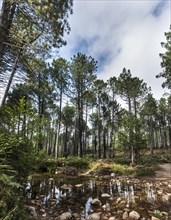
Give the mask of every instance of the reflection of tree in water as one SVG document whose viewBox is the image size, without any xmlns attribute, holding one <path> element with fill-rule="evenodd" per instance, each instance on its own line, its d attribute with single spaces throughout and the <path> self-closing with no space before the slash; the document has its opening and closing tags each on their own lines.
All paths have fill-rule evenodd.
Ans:
<svg viewBox="0 0 171 220">
<path fill-rule="evenodd" d="M 156 194 L 156 190 L 153 184 L 145 184 L 142 182 L 135 183 L 130 181 L 126 181 L 118 179 L 108 180 L 96 180 L 98 179 L 87 180 L 75 179 L 74 181 L 66 179 L 61 179 L 45 178 L 41 180 L 39 179 L 35 179 L 30 183 L 31 189 L 31 199 L 40 198 L 40 200 L 43 196 L 43 203 L 47 209 L 51 209 L 51 213 L 58 213 L 65 212 L 69 211 L 76 212 L 83 216 L 81 219 L 84 219 L 88 214 L 89 210 L 93 209 L 93 213 L 94 212 L 101 210 L 101 206 L 97 207 L 91 206 L 91 201 L 98 197 L 102 204 L 102 206 L 105 205 L 108 209 L 103 208 L 103 212 L 111 211 L 113 213 L 117 211 L 116 204 L 117 198 L 119 198 L 129 207 L 135 208 L 136 207 L 143 207 L 146 213 L 146 217 L 148 217 L 148 210 L 153 208 L 158 209 L 165 210 L 166 212 L 170 209 L 167 204 L 158 199 L 155 195 Z M 111 195 L 114 199 L 103 198 L 101 195 L 105 193 Z M 51 205 L 53 201 L 54 206 Z"/>
<path fill-rule="evenodd" d="M 155 199 L 154 189 L 152 184 L 146 184 L 146 188 L 147 200 L 151 202 L 153 202 Z"/>
<path fill-rule="evenodd" d="M 32 179 L 34 180 L 31 182 L 31 199 L 35 199 L 37 195 L 40 195 L 41 193 L 41 187 L 42 183 L 41 185 L 41 180 L 37 179 L 39 180 Z"/>
</svg>

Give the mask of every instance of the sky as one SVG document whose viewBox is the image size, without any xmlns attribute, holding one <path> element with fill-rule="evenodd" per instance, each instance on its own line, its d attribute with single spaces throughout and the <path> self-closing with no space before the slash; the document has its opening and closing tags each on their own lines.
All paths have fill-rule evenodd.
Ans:
<svg viewBox="0 0 171 220">
<path fill-rule="evenodd" d="M 67 46 L 61 48 L 59 54 L 61 56 L 69 60 L 75 53 L 76 55 L 78 51 L 87 55 L 91 55 L 94 59 L 98 61 L 98 67 L 97 76 L 105 81 L 114 76 L 118 77 L 124 67 L 130 70 L 133 77 L 136 76 L 145 81 L 151 88 L 155 98 L 158 99 L 167 91 L 162 88 L 161 85 L 164 79 L 156 79 L 156 75 L 160 73 L 162 70 L 160 66 L 161 59 L 158 54 L 166 51 L 161 47 L 161 43 L 166 41 L 164 33 L 169 31 L 169 27 L 171 23 L 171 0 L 74 0 L 73 13 L 69 18 L 71 30 L 70 34 L 65 37 L 67 41 Z"/>
</svg>

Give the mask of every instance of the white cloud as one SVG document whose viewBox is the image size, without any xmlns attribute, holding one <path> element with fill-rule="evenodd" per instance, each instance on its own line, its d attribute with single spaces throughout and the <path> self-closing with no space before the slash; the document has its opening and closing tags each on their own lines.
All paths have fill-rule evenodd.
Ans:
<svg viewBox="0 0 171 220">
<path fill-rule="evenodd" d="M 152 91 L 156 98 L 161 98 L 163 91 L 161 85 L 162 80 L 156 79 L 155 76 L 161 71 L 159 54 L 162 50 L 160 43 L 165 40 L 164 33 L 169 30 L 170 20 L 170 14 L 169 1 L 149 1 L 151 0 L 143 1 L 120 1 L 112 0 L 114 1 L 90 0 L 74 0 L 74 14 L 70 17 L 71 33 L 67 38 L 68 46 L 61 48 L 61 56 L 64 56 L 68 59 L 73 56 L 73 51 L 81 49 L 81 45 L 78 44 L 79 39 L 83 39 L 89 42 L 87 48 L 87 54 L 92 56 L 96 59 L 102 56 L 104 62 L 99 63 L 99 66 L 104 65 L 103 68 L 99 68 L 99 78 L 106 80 L 113 76 L 118 76 L 122 71 L 123 67 L 131 70 L 133 76 L 137 76 L 145 81 L 148 85 L 152 87 Z"/>
</svg>

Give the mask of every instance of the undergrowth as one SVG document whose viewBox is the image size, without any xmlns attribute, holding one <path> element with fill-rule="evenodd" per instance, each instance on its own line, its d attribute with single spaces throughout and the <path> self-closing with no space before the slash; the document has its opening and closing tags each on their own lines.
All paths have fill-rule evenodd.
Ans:
<svg viewBox="0 0 171 220">
<path fill-rule="evenodd" d="M 104 170 L 104 176 L 105 174 L 105 170 L 107 170 L 114 173 L 118 175 L 123 175 L 144 176 L 149 176 L 154 175 L 155 170 L 157 161 L 166 161 L 161 158 L 166 158 L 165 155 L 159 155 L 156 159 L 156 156 L 147 156 L 141 157 L 141 164 L 136 166 L 137 165 L 131 166 L 128 158 L 126 156 L 125 162 L 124 159 L 124 157 L 120 157 L 117 161 L 116 158 L 110 159 L 100 159 L 80 158 L 76 157 L 60 158 L 56 160 L 52 158 L 47 158 L 40 163 L 42 164 L 39 164 L 39 169 L 37 170 L 44 172 L 54 173 L 62 167 L 73 167 L 77 168 L 81 173 L 87 172 L 90 173 L 94 173 L 98 174 L 103 172 L 101 171 Z M 124 161 L 123 163 L 120 162 Z M 157 159 L 160 158 L 160 160 Z"/>
</svg>

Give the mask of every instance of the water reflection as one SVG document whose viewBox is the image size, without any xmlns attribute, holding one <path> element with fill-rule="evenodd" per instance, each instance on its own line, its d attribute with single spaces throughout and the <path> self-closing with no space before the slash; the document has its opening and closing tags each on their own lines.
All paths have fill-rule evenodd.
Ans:
<svg viewBox="0 0 171 220">
<path fill-rule="evenodd" d="M 124 192 L 124 196 L 126 200 L 128 206 L 130 203 L 135 203 L 134 190 L 133 186 L 131 185 L 132 186 L 126 185 Z"/>
<path fill-rule="evenodd" d="M 79 213 L 82 220 L 87 218 L 88 214 L 99 211 L 107 213 L 111 212 L 115 213 L 117 208 L 128 207 L 138 209 L 140 212 L 142 208 L 144 217 L 150 217 L 147 209 L 151 207 L 150 204 L 154 205 L 157 200 L 156 192 L 152 183 L 138 184 L 127 180 L 117 179 L 111 179 L 106 181 L 105 179 L 64 179 L 42 178 L 33 178 L 31 182 L 27 184 L 26 189 L 28 193 L 28 200 L 35 200 L 38 207 L 47 209 L 52 216 L 55 213 L 62 214 L 60 213 L 69 211 Z M 98 207 L 91 206 L 91 203 L 94 198 L 98 198 L 102 202 L 102 206 Z M 161 204 L 156 203 L 155 209 L 162 209 Z M 103 198 L 102 194 L 107 194 L 109 195 Z"/>
<path fill-rule="evenodd" d="M 147 200 L 151 202 L 153 202 L 155 199 L 156 198 L 154 192 L 153 185 L 149 183 L 147 183 L 146 186 Z"/>
</svg>

